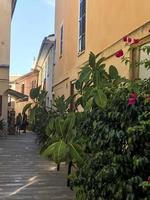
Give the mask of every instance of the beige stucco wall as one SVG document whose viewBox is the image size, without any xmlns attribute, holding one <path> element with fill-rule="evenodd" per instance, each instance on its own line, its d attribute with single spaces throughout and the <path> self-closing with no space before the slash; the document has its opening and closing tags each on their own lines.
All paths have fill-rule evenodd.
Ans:
<svg viewBox="0 0 150 200">
<path fill-rule="evenodd" d="M 2 118 L 7 119 L 7 111 L 8 101 L 6 91 L 9 87 L 9 72 L 10 54 L 10 37 L 11 19 L 11 10 L 12 0 L 0 0 L 0 95 L 3 95 L 2 112 Z"/>
<path fill-rule="evenodd" d="M 64 95 L 66 99 L 70 94 L 70 83 L 69 79 L 67 79 L 65 80 L 59 84 L 55 86 L 54 91 L 54 98 L 58 97 L 59 95 L 59 97 L 63 95 Z"/>
<path fill-rule="evenodd" d="M 78 56 L 78 52 L 79 10 L 79 0 L 56 0 L 56 19 L 55 23 L 56 43 L 56 64 L 54 74 L 54 89 L 55 95 L 60 94 L 66 93 L 66 88 L 58 90 L 58 83 L 62 84 L 62 81 L 69 77 L 69 83 L 78 76 L 78 73 L 82 64 L 87 61 L 90 50 L 96 53 L 103 52 L 104 56 L 110 56 L 106 64 L 113 64 L 117 66 L 120 74 L 129 77 L 129 71 L 128 67 L 124 66 L 120 63 L 120 59 L 118 59 L 113 55 L 119 49 L 124 47 L 124 44 L 121 39 L 124 36 L 131 33 L 131 36 L 137 38 L 144 38 L 149 34 L 148 30 L 150 27 L 150 23 L 146 24 L 150 19 L 150 14 L 149 10 L 150 6 L 150 1 L 148 0 L 139 1 L 135 0 L 126 0 L 128 1 L 120 0 L 87 0 L 86 23 L 86 47 L 85 51 L 82 55 Z M 60 30 L 62 23 L 64 26 L 64 35 L 63 54 L 61 58 L 59 57 L 60 45 Z"/>
<path fill-rule="evenodd" d="M 11 17 L 11 0 L 0 0 L 0 56 L 0 64 L 9 65 L 10 49 L 10 33 Z"/>
</svg>

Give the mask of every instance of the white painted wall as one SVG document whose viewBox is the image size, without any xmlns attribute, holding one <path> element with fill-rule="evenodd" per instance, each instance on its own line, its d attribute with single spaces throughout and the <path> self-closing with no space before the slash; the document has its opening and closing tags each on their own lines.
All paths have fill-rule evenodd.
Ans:
<svg viewBox="0 0 150 200">
<path fill-rule="evenodd" d="M 139 69 L 139 78 L 143 79 L 148 78 L 150 78 L 150 69 L 148 70 L 143 66 L 145 65 L 141 65 Z M 141 51 L 140 54 L 140 61 L 142 61 L 146 59 L 150 60 L 150 53 L 148 56 L 146 52 Z M 150 46 L 150 43 L 148 43 L 142 46 L 142 47 L 146 46 Z"/>
<path fill-rule="evenodd" d="M 47 97 L 47 101 L 46 105 L 49 107 L 51 107 L 52 99 L 52 92 L 53 80 L 53 76 L 55 57 L 55 46 L 53 46 L 50 50 L 49 54 L 47 58 L 48 59 L 48 63 L 46 73 L 46 89 L 48 92 Z"/>
</svg>

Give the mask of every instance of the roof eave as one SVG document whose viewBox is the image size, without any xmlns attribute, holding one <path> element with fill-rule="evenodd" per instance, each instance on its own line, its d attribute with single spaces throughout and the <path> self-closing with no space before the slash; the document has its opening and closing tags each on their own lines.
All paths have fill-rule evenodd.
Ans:
<svg viewBox="0 0 150 200">
<path fill-rule="evenodd" d="M 35 74 L 36 75 L 37 73 L 37 76 L 39 72 L 37 71 L 39 70 L 34 69 L 34 70 L 28 73 L 21 76 L 14 81 L 15 83 L 24 79 L 27 77 L 31 76 Z"/>
<path fill-rule="evenodd" d="M 48 49 L 47 48 L 47 52 L 52 48 L 55 43 L 55 39 L 51 40 L 50 38 L 52 37 L 55 38 L 55 35 L 54 34 L 50 35 L 44 38 L 43 42 L 42 42 L 38 57 L 35 65 L 35 69 L 38 69 L 42 67 L 38 65 L 39 62 L 41 58 L 42 53 L 47 43 L 51 44 L 50 45 Z"/>
<path fill-rule="evenodd" d="M 11 17 L 13 17 L 13 14 L 16 6 L 17 0 L 12 0 L 12 12 Z"/>
</svg>

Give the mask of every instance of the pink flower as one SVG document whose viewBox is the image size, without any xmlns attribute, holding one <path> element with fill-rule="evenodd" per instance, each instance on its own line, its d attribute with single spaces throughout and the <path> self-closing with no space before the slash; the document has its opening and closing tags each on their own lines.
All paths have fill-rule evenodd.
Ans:
<svg viewBox="0 0 150 200">
<path fill-rule="evenodd" d="M 137 99 L 137 93 L 133 92 L 130 94 L 130 96 L 128 100 L 128 105 L 134 105 L 136 103 Z"/>
<path fill-rule="evenodd" d="M 124 36 L 123 39 L 124 42 L 127 42 L 128 38 L 128 36 Z"/>
<path fill-rule="evenodd" d="M 128 38 L 128 43 L 131 43 L 132 42 L 132 38 Z"/>
<path fill-rule="evenodd" d="M 135 44 L 139 43 L 140 40 L 138 39 L 134 39 L 133 44 Z"/>
<path fill-rule="evenodd" d="M 128 101 L 128 105 L 134 105 L 136 103 L 136 99 L 134 98 L 129 98 Z"/>
<path fill-rule="evenodd" d="M 122 49 L 118 51 L 115 53 L 115 55 L 118 59 L 119 58 L 123 56 L 124 54 L 123 50 Z"/>
</svg>

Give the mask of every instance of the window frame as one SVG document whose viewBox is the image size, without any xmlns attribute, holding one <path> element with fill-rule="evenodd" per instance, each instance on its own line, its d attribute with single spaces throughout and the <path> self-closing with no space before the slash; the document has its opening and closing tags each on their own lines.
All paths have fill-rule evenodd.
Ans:
<svg viewBox="0 0 150 200">
<path fill-rule="evenodd" d="M 78 54 L 82 54 L 82 52 L 84 52 L 86 48 L 86 24 L 87 18 L 86 20 L 87 16 L 87 1 L 85 0 L 79 0 L 79 23 L 78 28 L 79 26 L 78 37 Z M 86 4 L 82 5 L 83 1 Z M 85 10 L 84 11 L 84 12 L 81 11 Z"/>
<path fill-rule="evenodd" d="M 21 85 L 21 93 L 24 94 L 25 94 L 25 84 L 23 82 Z"/>
<path fill-rule="evenodd" d="M 63 54 L 64 38 L 64 24 L 62 23 L 60 27 L 60 43 L 59 50 L 60 48 L 59 53 L 59 57 L 61 58 Z"/>
<path fill-rule="evenodd" d="M 37 80 L 32 80 L 31 85 L 31 87 L 32 89 L 37 87 Z"/>
<path fill-rule="evenodd" d="M 138 61 L 140 61 L 140 47 L 147 44 L 148 43 L 150 43 L 150 36 L 148 36 L 144 38 L 140 40 L 141 41 L 137 44 L 133 44 L 132 46 L 133 48 L 130 55 L 130 60 L 131 60 L 133 64 Z M 140 77 L 140 71 L 139 67 L 130 67 L 129 73 L 131 81 L 132 80 L 141 78 Z"/>
</svg>

